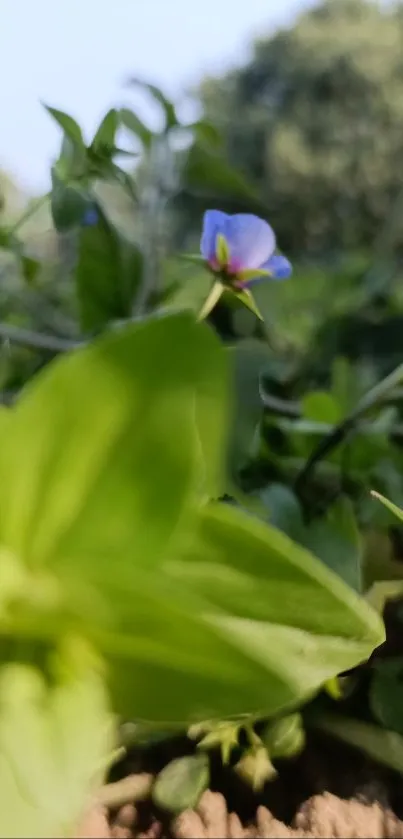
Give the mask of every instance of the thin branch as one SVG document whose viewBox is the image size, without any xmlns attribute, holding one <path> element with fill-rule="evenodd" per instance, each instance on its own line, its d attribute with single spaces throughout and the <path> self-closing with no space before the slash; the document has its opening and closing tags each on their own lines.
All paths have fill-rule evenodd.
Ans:
<svg viewBox="0 0 403 839">
<path fill-rule="evenodd" d="M 47 335 L 24 329 L 8 324 L 0 324 L 0 340 L 7 340 L 14 344 L 31 348 L 42 349 L 53 353 L 66 352 L 83 346 L 85 342 L 61 338 L 51 335 Z"/>
<path fill-rule="evenodd" d="M 22 226 L 33 217 L 40 208 L 49 200 L 50 196 L 50 191 L 31 202 L 28 207 L 20 217 L 19 217 L 10 230 L 11 235 L 15 236 Z"/>
<path fill-rule="evenodd" d="M 308 459 L 305 465 L 298 476 L 295 483 L 295 491 L 301 496 L 302 491 L 306 485 L 307 481 L 317 464 L 322 460 L 347 437 L 354 428 L 359 420 L 371 409 L 384 401 L 386 394 L 402 383 L 403 379 L 403 364 L 400 364 L 395 370 L 382 380 L 363 396 L 354 410 L 349 416 L 338 425 L 334 427 L 330 433 L 324 437 Z"/>
</svg>

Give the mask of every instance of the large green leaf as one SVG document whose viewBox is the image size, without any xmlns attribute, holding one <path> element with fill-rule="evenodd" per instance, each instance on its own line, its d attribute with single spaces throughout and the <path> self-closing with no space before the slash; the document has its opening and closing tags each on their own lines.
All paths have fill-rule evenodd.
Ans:
<svg viewBox="0 0 403 839">
<path fill-rule="evenodd" d="M 85 330 L 100 330 L 112 320 L 127 319 L 131 314 L 135 294 L 141 281 L 142 271 L 142 255 L 138 248 L 121 234 L 117 230 L 98 207 L 98 222 L 94 225 L 82 227 L 79 233 L 78 255 L 75 276 L 80 309 L 81 326 Z"/>
<path fill-rule="evenodd" d="M 218 456 L 225 420 L 226 382 L 224 353 L 210 328 L 184 313 L 129 326 L 53 363 L 28 387 L 4 424 L 0 454 L 1 493 L 0 541 L 32 567 L 43 567 L 56 562 L 63 555 L 74 556 L 77 562 L 90 555 L 115 556 L 121 551 L 146 564 L 168 543 L 196 485 L 199 492 L 211 491 L 208 481 L 218 480 Z"/>
<path fill-rule="evenodd" d="M 317 560 L 278 531 L 227 505 L 203 503 L 220 490 L 226 410 L 226 354 L 212 330 L 188 313 L 153 318 L 112 333 L 48 366 L 30 385 L 4 420 L 0 453 L 0 542 L 10 570 L 17 556 L 17 579 L 8 580 L 13 596 L 0 617 L 0 633 L 30 634 L 49 642 L 68 629 L 80 630 L 105 657 L 114 707 L 123 715 L 173 723 L 248 713 L 273 714 L 310 695 L 328 679 L 366 658 L 383 639 L 382 621 L 374 611 Z"/>
<path fill-rule="evenodd" d="M 164 566 L 170 574 L 206 600 L 206 611 L 212 623 L 232 645 L 236 646 L 267 671 L 265 687 L 269 690 L 265 699 L 267 713 L 272 713 L 288 703 L 299 700 L 320 686 L 327 679 L 365 659 L 384 638 L 384 629 L 379 616 L 353 591 L 309 553 L 277 530 L 231 506 L 219 504 L 206 507 L 201 513 L 199 530 L 191 534 L 183 549 L 182 559 L 174 558 Z"/>
</svg>

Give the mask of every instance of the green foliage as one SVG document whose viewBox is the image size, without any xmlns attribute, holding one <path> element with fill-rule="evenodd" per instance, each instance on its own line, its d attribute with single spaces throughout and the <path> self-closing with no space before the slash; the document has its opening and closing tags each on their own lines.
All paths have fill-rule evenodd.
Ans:
<svg viewBox="0 0 403 839">
<path fill-rule="evenodd" d="M 315 720 L 315 726 L 328 734 L 332 735 L 366 753 L 375 761 L 403 774 L 403 737 L 393 731 L 383 730 L 371 724 L 355 719 L 339 715 L 324 715 L 318 716 Z"/>
<path fill-rule="evenodd" d="M 295 756 L 303 750 L 305 739 L 302 716 L 298 713 L 274 721 L 266 725 L 261 738 L 269 754 L 272 759 L 289 757 Z"/>
<path fill-rule="evenodd" d="M 208 758 L 206 754 L 201 753 L 195 755 L 179 758 L 172 761 L 159 773 L 153 788 L 153 800 L 158 806 L 174 813 L 179 813 L 187 809 L 192 809 L 197 803 L 201 795 L 208 786 L 210 778 Z"/>
<path fill-rule="evenodd" d="M 200 95 L 206 117 L 220 129 L 230 162 L 246 174 L 256 186 L 286 253 L 334 252 L 341 248 L 371 247 L 376 239 L 384 250 L 387 243 L 401 248 L 401 180 L 399 176 L 403 151 L 401 139 L 403 125 L 401 59 L 402 17 L 399 3 L 394 7 L 365 0 L 325 0 L 299 17 L 293 25 L 255 42 L 250 61 L 220 78 L 207 78 L 201 86 Z M 385 229 L 385 221 L 393 213 L 393 228 Z"/>
<path fill-rule="evenodd" d="M 305 746 L 304 723 L 324 726 L 320 703 L 339 703 L 326 728 L 401 772 L 401 655 L 383 666 L 374 651 L 385 641 L 384 607 L 403 593 L 399 521 L 403 504 L 401 311 L 403 300 L 399 285 L 388 281 L 385 256 L 371 270 L 367 256 L 348 253 L 338 262 L 330 258 L 335 246 L 364 242 L 385 210 L 360 185 L 374 159 L 357 129 L 368 124 L 356 105 L 359 90 L 368 101 L 368 68 L 355 40 L 368 44 L 370 19 L 390 33 L 387 15 L 357 0 L 326 4 L 303 17 L 295 28 L 257 46 L 253 65 L 232 75 L 216 121 L 214 85 L 205 95 L 208 118 L 185 126 L 177 108 L 155 86 L 132 79 L 152 98 L 162 114 L 161 131 L 152 131 L 130 108 L 110 109 L 88 144 L 78 124 L 66 113 L 47 108 L 64 134 L 60 154 L 53 167 L 51 195 L 41 200 L 50 230 L 49 251 L 30 246 L 26 233 L 39 206 L 32 204 L 15 224 L 9 219 L 0 230 L 1 253 L 7 260 L 7 283 L 0 284 L 1 398 L 9 407 L 0 409 L 0 679 L 5 677 L 0 706 L 0 777 L 7 792 L 0 829 L 21 835 L 29 818 L 38 835 L 71 834 L 111 757 L 115 715 L 142 723 L 142 743 L 184 728 L 198 741 L 198 754 L 171 762 L 157 778 L 154 800 L 174 812 L 193 806 L 208 783 L 209 750 L 213 749 L 257 790 L 276 774 L 275 761 L 296 755 Z M 273 212 L 282 243 L 298 250 L 328 249 L 326 267 L 299 264 L 289 283 L 261 282 L 249 295 L 212 278 L 196 253 L 203 207 L 219 205 L 233 211 Z M 41 772 L 29 805 L 20 806 L 21 822 L 9 822 L 18 805 L 9 767 L 13 760 L 23 773 L 18 720 Z M 369 687 L 357 720 L 345 717 L 344 684 L 339 674 L 354 668 L 351 691 L 362 697 L 361 671 Z M 133 173 L 116 164 L 120 128 L 130 135 L 141 158 Z M 296 121 L 303 139 L 304 160 L 289 152 Z M 61 730 L 59 751 L 48 757 L 48 733 Z M 349 159 L 339 137 L 349 112 Z M 60 802 L 59 784 L 71 782 L 71 796 Z M 49 773 L 55 809 L 43 797 Z M 188 254 L 174 257 L 175 242 L 184 242 Z M 356 152 L 360 157 L 354 181 L 349 165 Z M 329 46 L 332 26 L 343 39 Z M 382 72 L 374 58 L 375 91 Z M 341 102 L 341 87 L 349 82 L 351 93 Z M 374 191 L 384 189 L 381 175 L 373 180 Z M 186 236 L 179 230 L 186 209 Z M 72 751 L 80 756 L 73 774 Z M 178 153 L 176 137 L 187 139 Z"/>
<path fill-rule="evenodd" d="M 84 332 L 98 331 L 107 326 L 111 320 L 125 320 L 130 318 L 133 310 L 136 292 L 138 292 L 142 278 L 143 258 L 138 246 L 118 231 L 98 206 L 95 211 L 97 215 L 96 223 L 79 229 L 77 246 L 77 260 L 75 268 L 75 278 L 79 308 L 80 324 Z"/>
<path fill-rule="evenodd" d="M 4 491 L 0 529 L 8 585 L 3 588 L 4 632 L 30 634 L 43 644 L 73 630 L 91 641 L 108 662 L 110 693 L 121 715 L 175 722 L 252 712 L 274 713 L 315 691 L 329 678 L 363 660 L 384 637 L 378 615 L 312 557 L 274 529 L 227 505 L 207 501 L 219 492 L 223 482 L 223 457 L 226 427 L 226 355 L 211 331 L 188 314 L 157 318 L 114 332 L 50 365 L 23 394 L 16 407 L 4 416 L 0 465 Z"/>
</svg>

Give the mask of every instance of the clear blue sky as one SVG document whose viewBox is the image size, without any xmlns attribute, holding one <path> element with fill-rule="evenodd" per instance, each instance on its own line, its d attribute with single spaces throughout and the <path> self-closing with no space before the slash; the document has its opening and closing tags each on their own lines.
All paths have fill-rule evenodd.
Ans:
<svg viewBox="0 0 403 839">
<path fill-rule="evenodd" d="M 311 0 L 192 0 L 55 0 L 1 0 L 0 80 L 0 167 L 7 169 L 23 188 L 39 191 L 47 188 L 49 163 L 57 151 L 60 134 L 40 105 L 40 100 L 69 112 L 77 118 L 87 133 L 92 131 L 108 106 L 134 103 L 133 95 L 122 88 L 122 80 L 129 74 L 139 75 L 161 86 L 172 96 L 198 81 L 204 74 L 219 72 L 245 58 L 252 38 L 289 22 L 294 15 L 310 4 Z"/>
</svg>

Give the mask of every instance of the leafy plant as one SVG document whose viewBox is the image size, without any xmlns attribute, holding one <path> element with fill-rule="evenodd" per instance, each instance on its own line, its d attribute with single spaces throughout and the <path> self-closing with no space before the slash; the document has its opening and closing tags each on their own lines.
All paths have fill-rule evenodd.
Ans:
<svg viewBox="0 0 403 839">
<path fill-rule="evenodd" d="M 113 758 L 116 718 L 136 721 L 146 742 L 187 730 L 197 753 L 169 763 L 158 776 L 152 795 L 157 804 L 173 812 L 192 806 L 209 782 L 209 751 L 218 748 L 224 761 L 257 789 L 277 774 L 277 760 L 292 759 L 305 745 L 305 725 L 332 726 L 336 736 L 347 719 L 344 738 L 386 763 L 388 741 L 396 745 L 389 765 L 399 769 L 401 658 L 382 664 L 374 651 L 385 642 L 384 607 L 402 592 L 398 527 L 392 527 L 390 512 L 370 497 L 368 486 L 403 503 L 401 439 L 402 365 L 395 347 L 358 356 L 349 329 L 371 337 L 380 325 L 389 333 L 392 315 L 401 305 L 398 291 L 390 290 L 387 305 L 376 301 L 364 282 L 368 261 L 327 268 L 295 266 L 295 278 L 286 285 L 263 280 L 276 275 L 265 259 L 242 253 L 242 265 L 231 264 L 231 248 L 238 247 L 239 210 L 248 210 L 249 225 L 269 226 L 249 213 L 267 214 L 251 186 L 229 165 L 213 125 L 203 120 L 184 126 L 173 103 L 152 85 L 132 80 L 152 97 L 163 117 L 160 132 L 150 130 L 130 107 L 109 110 L 89 143 L 71 116 L 48 107 L 64 135 L 60 155 L 51 172 L 52 259 L 30 251 L 23 233 L 40 209 L 35 205 L 1 232 L 1 248 L 13 255 L 15 275 L 0 300 L 5 313 L 0 334 L 5 342 L 0 419 L 0 674 L 4 686 L 0 711 L 0 774 L 7 792 L 2 807 L 6 832 L 70 835 Z M 222 200 L 238 219 L 212 238 L 212 250 L 196 254 L 190 219 L 186 254 L 175 254 L 177 210 L 183 202 L 204 199 L 211 206 Z M 116 165 L 121 128 L 134 139 L 139 158 L 133 171 Z M 356 720 L 352 720 L 341 674 L 352 670 L 350 701 L 360 696 L 362 671 L 371 685 Z M 42 767 L 33 789 L 23 766 L 27 750 Z M 73 772 L 71 755 L 86 733 L 86 759 Z M 62 732 L 57 754 L 48 755 L 48 739 L 55 726 Z M 112 199 L 111 183 L 127 209 L 120 215 Z M 273 242 L 267 257 L 284 268 Z M 54 806 L 44 798 L 51 773 Z M 318 713 L 337 702 L 337 715 Z M 25 720 L 23 752 L 18 720 Z M 175 145 L 180 133 L 188 145 Z"/>
</svg>

